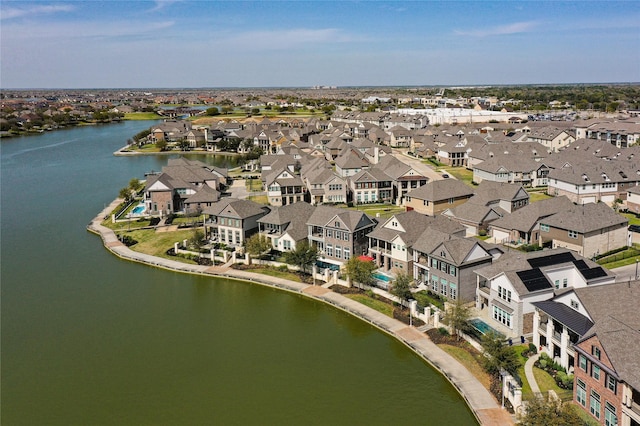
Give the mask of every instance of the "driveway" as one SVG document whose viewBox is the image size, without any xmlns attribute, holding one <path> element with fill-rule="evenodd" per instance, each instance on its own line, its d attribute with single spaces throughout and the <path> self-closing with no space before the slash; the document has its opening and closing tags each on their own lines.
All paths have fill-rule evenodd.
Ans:
<svg viewBox="0 0 640 426">
<path fill-rule="evenodd" d="M 409 165 L 424 176 L 428 177 L 430 181 L 439 180 L 443 179 L 442 175 L 434 170 L 433 168 L 428 165 L 424 163 L 418 158 L 408 155 L 397 149 L 393 149 L 392 155 L 401 161 Z"/>
</svg>

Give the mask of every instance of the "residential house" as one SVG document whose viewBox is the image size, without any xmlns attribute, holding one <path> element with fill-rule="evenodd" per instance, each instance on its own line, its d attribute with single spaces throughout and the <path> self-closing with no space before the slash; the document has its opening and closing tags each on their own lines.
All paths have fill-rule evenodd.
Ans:
<svg viewBox="0 0 640 426">
<path fill-rule="evenodd" d="M 546 353 L 569 372 L 574 374 L 585 384 L 586 372 L 593 380 L 588 380 L 591 389 L 595 390 L 601 398 L 606 396 L 600 387 L 606 387 L 606 374 L 616 377 L 616 383 L 620 378 L 606 362 L 609 355 L 615 357 L 614 353 L 603 352 L 593 333 L 599 329 L 606 330 L 621 338 L 627 333 L 630 324 L 637 335 L 639 322 L 637 306 L 640 301 L 640 285 L 636 282 L 610 283 L 604 285 L 580 287 L 561 292 L 549 300 L 534 302 L 535 310 L 533 324 L 533 342 L 541 351 Z M 638 365 L 638 352 L 634 340 L 623 340 L 616 343 L 628 350 L 625 357 L 631 361 L 633 365 Z M 592 415 L 602 421 L 602 411 L 600 417 L 594 411 Z M 576 381 L 577 388 L 586 388 Z M 607 397 L 614 397 L 611 392 Z M 603 333 L 604 341 L 608 340 Z M 580 399 L 579 404 L 585 406 Z M 600 357 L 596 350 L 600 350 Z"/>
<path fill-rule="evenodd" d="M 335 165 L 338 175 L 345 178 L 355 175 L 364 169 L 369 168 L 369 162 L 364 158 L 364 154 L 355 149 L 349 148 L 345 153 L 335 158 Z"/>
<path fill-rule="evenodd" d="M 576 123 L 576 133 L 578 138 L 584 138 L 602 141 L 613 145 L 619 148 L 625 148 L 637 144 L 640 139 L 640 123 L 629 121 L 602 121 L 593 123 L 586 121 Z"/>
<path fill-rule="evenodd" d="M 476 197 L 472 197 L 465 203 L 452 208 L 448 208 L 441 214 L 459 223 L 465 227 L 466 235 L 468 237 L 480 235 L 486 233 L 491 223 L 496 220 L 508 214 L 507 212 L 495 204 L 487 204 Z"/>
<path fill-rule="evenodd" d="M 397 205 L 401 205 L 407 193 L 424 185 L 428 182 L 428 178 L 424 176 L 414 168 L 407 164 L 388 154 L 387 156 L 381 157 L 376 165 L 372 166 L 372 169 L 376 169 L 384 171 L 384 173 L 392 178 L 393 192 L 392 197 Z"/>
<path fill-rule="evenodd" d="M 310 243 L 316 246 L 320 253 L 319 261 L 330 264 L 340 266 L 352 256 L 366 253 L 368 240 L 366 236 L 376 225 L 377 221 L 362 212 L 335 207 L 318 205 L 307 221 L 307 237 Z"/>
<path fill-rule="evenodd" d="M 562 247 L 573 250 L 585 257 L 589 258 L 626 246 L 628 242 L 627 228 L 628 224 L 628 219 L 618 214 L 604 203 L 590 203 L 582 205 L 574 205 L 567 209 L 547 217 L 540 222 L 540 245 L 550 243 L 553 248 Z"/>
<path fill-rule="evenodd" d="M 299 176 L 293 173 L 288 168 L 274 169 L 267 175 L 263 177 L 267 194 L 269 204 L 275 206 L 282 206 L 298 202 L 305 201 L 307 187 Z"/>
<path fill-rule="evenodd" d="M 618 150 L 614 155 L 601 156 L 601 152 L 612 145 L 604 145 L 600 148 L 594 149 L 593 144 L 581 140 L 574 143 L 578 149 L 570 149 L 558 154 L 554 161 L 556 166 L 549 171 L 548 187 L 547 192 L 552 195 L 566 195 L 572 202 L 580 204 L 587 203 L 602 202 L 612 205 L 616 199 L 625 200 L 627 195 L 627 190 L 640 184 L 640 167 L 637 160 L 640 156 L 640 146 Z"/>
<path fill-rule="evenodd" d="M 203 202 L 213 201 L 216 196 L 214 191 L 201 191 L 205 186 L 215 190 L 222 188 L 226 184 L 227 174 L 226 170 L 210 166 L 198 161 L 181 158 L 169 160 L 167 165 L 163 167 L 161 173 L 149 175 L 146 181 L 144 191 L 144 202 L 147 214 L 154 216 L 163 216 L 185 210 L 185 201 L 197 193 L 201 192 L 199 196 Z M 197 199 L 192 200 L 197 203 Z"/>
<path fill-rule="evenodd" d="M 271 243 L 273 249 L 279 251 L 288 251 L 295 250 L 298 244 L 307 240 L 308 235 L 307 222 L 315 210 L 313 206 L 304 202 L 299 202 L 279 207 L 273 207 L 269 213 L 261 217 L 257 220 L 260 233 L 266 237 Z"/>
<path fill-rule="evenodd" d="M 475 195 L 470 201 L 478 204 L 482 204 L 486 206 L 492 206 L 499 207 L 506 212 L 510 213 L 529 204 L 529 195 L 521 185 L 487 181 L 482 181 L 475 189 Z"/>
<path fill-rule="evenodd" d="M 466 202 L 474 195 L 474 190 L 469 186 L 456 179 L 444 179 L 429 182 L 407 193 L 403 204 L 409 209 L 426 215 L 433 216 L 439 215 L 448 209 L 457 206 Z"/>
<path fill-rule="evenodd" d="M 554 297 L 554 292 L 566 289 L 613 283 L 616 279 L 613 274 L 591 261 L 565 249 L 556 249 L 530 252 L 508 251 L 490 265 L 476 269 L 477 280 L 476 299 L 476 308 L 480 316 L 489 326 L 508 337 L 530 336 L 534 331 L 535 323 L 534 319 L 535 303 L 548 300 Z"/>
<path fill-rule="evenodd" d="M 349 188 L 352 195 L 353 204 L 381 203 L 379 202 L 387 203 L 391 202 L 393 194 L 392 178 L 381 170 L 377 169 L 371 169 L 367 170 L 363 170 L 348 179 Z"/>
<path fill-rule="evenodd" d="M 640 342 L 640 315 L 637 308 L 640 304 L 640 282 L 636 281 L 591 289 L 587 292 L 581 291 L 570 305 L 575 309 L 580 302 L 586 307 L 588 317 L 593 318 L 593 326 L 583 334 L 573 347 L 577 355 L 577 361 L 574 367 L 574 402 L 599 423 L 603 425 L 640 425 L 640 355 L 631 342 Z"/>
<path fill-rule="evenodd" d="M 637 214 L 635 215 L 640 215 L 640 185 L 627 189 L 626 207 L 628 211 Z"/>
<path fill-rule="evenodd" d="M 569 130 L 551 126 L 531 129 L 531 132 L 524 134 L 522 141 L 531 142 L 537 142 L 543 145 L 551 152 L 556 152 L 570 144 L 576 140 L 575 136 L 571 134 Z"/>
<path fill-rule="evenodd" d="M 552 215 L 572 208 L 573 204 L 567 197 L 563 196 L 542 200 L 525 206 L 517 210 L 510 214 L 505 214 L 501 217 L 491 222 L 489 226 L 489 233 L 496 243 L 527 244 L 538 244 L 540 241 L 540 221 Z"/>
<path fill-rule="evenodd" d="M 305 173 L 303 169 L 302 176 L 307 188 L 307 192 L 310 196 L 310 201 L 312 205 L 342 203 L 346 203 L 348 198 L 348 180 L 337 175 L 333 170 L 324 167 L 320 167 Z"/>
<path fill-rule="evenodd" d="M 385 271 L 399 271 L 413 276 L 414 270 L 413 265 L 414 259 L 413 246 L 421 237 L 427 228 L 436 229 L 443 233 L 460 236 L 463 231 L 462 227 L 454 222 L 441 216 L 435 217 L 426 216 L 414 211 L 408 211 L 403 213 L 398 213 L 381 223 L 368 235 L 369 241 L 369 255 L 374 258 L 377 265 Z"/>
<path fill-rule="evenodd" d="M 450 300 L 474 301 L 476 297 L 476 277 L 474 270 L 481 266 L 491 263 L 494 258 L 499 258 L 503 251 L 497 246 L 483 242 L 475 238 L 460 238 L 428 227 L 413 245 L 413 275 L 415 282 L 440 295 Z"/>
<path fill-rule="evenodd" d="M 221 196 L 221 193 L 215 189 L 205 185 L 200 188 L 197 192 L 183 200 L 185 214 L 201 214 L 204 208 L 212 206 L 212 204 L 220 200 Z"/>
<path fill-rule="evenodd" d="M 233 247 L 238 247 L 243 245 L 245 240 L 258 231 L 258 219 L 266 215 L 270 211 L 269 207 L 249 200 L 230 198 L 224 198 L 208 207 L 203 208 L 203 212 L 208 218 L 205 223 L 206 230 L 211 240 L 226 244 Z"/>
</svg>

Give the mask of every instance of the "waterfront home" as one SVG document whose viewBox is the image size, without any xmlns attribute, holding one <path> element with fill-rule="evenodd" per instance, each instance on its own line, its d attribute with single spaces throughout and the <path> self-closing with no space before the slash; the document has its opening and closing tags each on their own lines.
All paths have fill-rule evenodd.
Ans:
<svg viewBox="0 0 640 426">
<path fill-rule="evenodd" d="M 362 212 L 323 205 L 317 206 L 307 222 L 307 234 L 309 243 L 316 246 L 320 254 L 319 260 L 334 265 L 340 266 L 352 256 L 358 256 L 366 253 L 368 240 L 366 235 L 373 230 L 378 221 Z"/>
<path fill-rule="evenodd" d="M 200 192 L 199 198 L 193 199 L 189 206 L 193 208 L 193 203 L 206 203 L 214 201 L 217 191 L 225 186 L 227 181 L 227 171 L 195 160 L 187 160 L 183 158 L 169 160 L 167 165 L 163 167 L 160 173 L 148 175 L 143 192 L 146 214 L 154 216 L 164 216 L 174 213 L 184 211 L 186 207 L 185 201 Z M 216 191 L 203 190 L 204 187 L 208 187 Z"/>
<path fill-rule="evenodd" d="M 476 299 L 476 309 L 487 324 L 508 337 L 529 336 L 534 332 L 534 319 L 535 303 L 552 299 L 555 294 L 570 289 L 613 283 L 616 279 L 614 275 L 594 262 L 566 249 L 554 249 L 534 252 L 507 251 L 490 265 L 476 269 L 477 280 Z"/>
<path fill-rule="evenodd" d="M 443 216 L 430 217 L 414 211 L 407 211 L 392 216 L 379 224 L 373 231 L 368 234 L 369 244 L 368 252 L 380 268 L 386 271 L 396 270 L 413 276 L 414 272 L 413 265 L 414 261 L 413 246 L 418 241 L 423 239 L 423 235 L 426 229 L 436 229 L 443 233 L 450 235 L 462 236 L 465 228 Z M 428 239 L 429 235 L 424 235 Z"/>
<path fill-rule="evenodd" d="M 305 202 L 299 202 L 279 207 L 273 207 L 269 213 L 259 218 L 257 221 L 260 234 L 264 235 L 271 243 L 273 249 L 279 251 L 288 251 L 295 250 L 297 245 L 303 241 L 307 241 L 308 234 L 307 223 L 309 219 L 315 210 L 315 207 Z"/>
<path fill-rule="evenodd" d="M 503 249 L 497 246 L 483 242 L 475 238 L 463 238 L 439 231 L 433 228 L 427 228 L 413 245 L 413 278 L 416 283 L 449 300 L 473 301 L 476 297 L 476 275 L 474 270 L 491 262 L 501 256 Z"/>
<path fill-rule="evenodd" d="M 203 208 L 203 213 L 207 217 L 205 225 L 207 234 L 211 240 L 226 244 L 233 247 L 238 247 L 243 245 L 245 240 L 258 231 L 258 219 L 269 213 L 270 208 L 252 201 L 232 198 L 224 198 L 208 207 Z"/>
<path fill-rule="evenodd" d="M 640 425 L 640 354 L 632 342 L 640 342 L 640 315 L 637 308 L 640 304 L 640 281 L 635 281 L 579 291 L 569 297 L 570 308 L 576 311 L 575 313 L 561 307 L 557 312 L 572 313 L 563 317 L 563 323 L 579 324 L 593 322 L 592 326 L 582 334 L 573 347 L 577 356 L 577 361 L 574 367 L 574 402 L 594 420 L 603 425 Z"/>
</svg>

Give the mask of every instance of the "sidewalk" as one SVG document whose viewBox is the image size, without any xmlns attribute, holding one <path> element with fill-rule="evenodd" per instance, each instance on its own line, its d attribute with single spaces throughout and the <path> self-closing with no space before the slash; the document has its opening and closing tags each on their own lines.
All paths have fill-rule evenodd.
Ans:
<svg viewBox="0 0 640 426">
<path fill-rule="evenodd" d="M 101 225 L 105 212 L 109 213 L 118 203 L 114 200 L 115 205 L 108 207 L 88 224 L 87 230 L 100 235 L 106 248 L 121 258 L 144 263 L 161 268 L 177 271 L 238 279 L 278 288 L 310 297 L 327 303 L 364 320 L 399 340 L 428 362 L 448 379 L 464 398 L 481 425 L 501 426 L 514 424 L 512 416 L 498 404 L 494 398 L 464 366 L 436 345 L 423 333 L 377 311 L 332 291 L 324 286 L 316 286 L 230 268 L 223 266 L 212 266 L 190 265 L 180 262 L 156 257 L 133 251 L 120 242 L 112 230 Z"/>
<path fill-rule="evenodd" d="M 524 371 L 525 369 L 525 375 L 527 380 L 534 395 L 539 395 L 541 392 L 538 385 L 533 372 L 533 366 L 535 362 L 539 359 L 541 353 L 537 353 L 537 354 L 531 357 L 526 361 Z"/>
</svg>

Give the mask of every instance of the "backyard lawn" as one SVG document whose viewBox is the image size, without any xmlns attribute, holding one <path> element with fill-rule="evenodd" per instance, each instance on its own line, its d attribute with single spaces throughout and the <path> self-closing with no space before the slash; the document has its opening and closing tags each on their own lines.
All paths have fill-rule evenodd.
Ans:
<svg viewBox="0 0 640 426">
<path fill-rule="evenodd" d="M 478 361 L 469 351 L 473 349 L 468 350 L 460 347 L 446 344 L 439 344 L 438 346 L 461 363 L 468 371 L 472 373 L 485 388 L 489 390 L 490 384 L 490 377 Z"/>
<path fill-rule="evenodd" d="M 344 294 L 343 296 L 358 302 L 390 317 L 393 317 L 393 306 L 390 304 L 376 299 L 365 294 L 359 294 Z"/>
<path fill-rule="evenodd" d="M 192 229 L 186 230 L 181 230 L 170 232 L 157 232 L 152 229 L 144 229 L 124 233 L 139 242 L 130 247 L 132 250 L 167 259 L 178 260 L 187 263 L 195 264 L 196 263 L 183 258 L 167 255 L 166 251 L 172 248 L 176 242 L 179 242 L 192 237 L 194 232 Z"/>
<path fill-rule="evenodd" d="M 636 217 L 636 215 L 632 213 L 619 213 L 626 217 L 629 221 L 629 225 L 640 225 L 640 217 Z"/>
<path fill-rule="evenodd" d="M 261 179 L 247 179 L 246 178 L 245 183 L 247 190 L 251 192 L 262 191 L 262 184 Z"/>
<path fill-rule="evenodd" d="M 251 201 L 253 201 L 260 204 L 269 205 L 268 198 L 266 195 L 255 195 L 253 196 L 248 196 L 247 199 Z"/>
<path fill-rule="evenodd" d="M 302 282 L 299 275 L 293 272 L 285 271 L 280 270 L 276 268 L 269 267 L 267 268 L 259 268 L 245 269 L 246 272 L 256 273 L 276 277 L 293 281 L 298 282 Z"/>
<path fill-rule="evenodd" d="M 405 212 L 405 206 L 397 206 L 389 204 L 367 204 L 365 205 L 356 205 L 352 207 L 347 207 L 344 205 L 338 206 L 340 207 L 361 211 L 370 216 L 375 217 L 379 213 L 381 218 L 388 218 L 397 213 Z"/>
<path fill-rule="evenodd" d="M 529 195 L 530 197 L 529 202 L 531 203 L 551 198 L 553 197 L 549 195 L 542 191 L 536 191 L 534 192 L 530 192 Z"/>
</svg>

